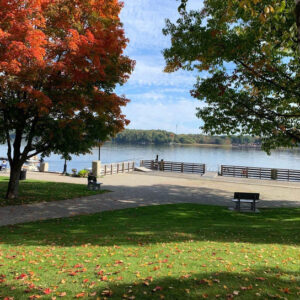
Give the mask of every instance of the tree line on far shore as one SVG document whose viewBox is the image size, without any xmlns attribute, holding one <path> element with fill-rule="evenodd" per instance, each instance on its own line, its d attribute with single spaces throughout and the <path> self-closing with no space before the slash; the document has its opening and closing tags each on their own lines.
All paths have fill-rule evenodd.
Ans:
<svg viewBox="0 0 300 300">
<path fill-rule="evenodd" d="M 127 129 L 120 133 L 114 138 L 112 140 L 113 143 L 122 144 L 154 144 L 158 145 L 167 144 L 202 144 L 225 145 L 245 145 L 260 146 L 261 142 L 259 138 L 255 137 L 247 136 L 211 136 L 200 134 L 175 134 L 175 133 L 162 130 L 133 130 Z"/>
</svg>

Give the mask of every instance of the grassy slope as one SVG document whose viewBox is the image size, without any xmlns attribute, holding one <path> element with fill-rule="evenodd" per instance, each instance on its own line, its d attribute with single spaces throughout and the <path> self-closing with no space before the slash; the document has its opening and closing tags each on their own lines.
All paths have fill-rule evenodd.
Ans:
<svg viewBox="0 0 300 300">
<path fill-rule="evenodd" d="M 3 275 L 0 285 L 0 297 L 9 296 L 18 299 L 26 299 L 33 295 L 41 295 L 46 299 L 62 296 L 66 299 L 83 296 L 92 299 L 102 298 L 123 299 L 216 299 L 268 299 L 272 297 L 291 299 L 300 299 L 300 235 L 300 209 L 285 209 L 263 210 L 261 214 L 239 214 L 229 211 L 225 208 L 188 204 L 147 207 L 108 212 L 87 216 L 40 222 L 1 228 L 0 235 L 0 282 Z"/>
<path fill-rule="evenodd" d="M 18 199 L 16 204 L 24 204 L 42 202 L 49 202 L 59 200 L 71 199 L 73 198 L 98 194 L 105 191 L 90 191 L 87 189 L 87 185 L 60 183 L 42 181 L 28 180 L 20 181 L 19 199 Z M 4 199 L 9 179 L 6 177 L 0 177 L 0 206 L 4 206 L 8 204 L 5 199 Z"/>
</svg>

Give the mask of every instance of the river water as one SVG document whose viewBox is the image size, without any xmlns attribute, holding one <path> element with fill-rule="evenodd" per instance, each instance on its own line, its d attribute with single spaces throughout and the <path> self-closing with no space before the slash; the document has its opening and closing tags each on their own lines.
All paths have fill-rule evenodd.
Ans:
<svg viewBox="0 0 300 300">
<path fill-rule="evenodd" d="M 128 161 L 134 161 L 139 164 L 140 160 L 155 159 L 156 155 L 159 155 L 159 159 L 181 162 L 206 163 L 208 171 L 217 171 L 219 166 L 223 164 L 234 165 L 260 167 L 285 168 L 300 170 L 300 150 L 277 150 L 272 152 L 271 157 L 261 150 L 255 149 L 242 149 L 223 147 L 190 146 L 174 145 L 171 146 L 167 145 L 160 146 L 154 145 L 122 145 L 106 144 L 101 147 L 100 155 L 102 163 L 106 163 Z M 73 168 L 80 170 L 86 168 L 91 168 L 92 162 L 98 159 L 98 149 L 94 149 L 91 154 L 78 156 L 73 156 L 71 161 L 68 164 L 68 173 Z M 49 163 L 49 170 L 62 172 L 64 162 L 59 155 L 52 155 L 44 160 Z M 6 157 L 7 147 L 1 144 L 0 149 L 0 157 Z"/>
</svg>

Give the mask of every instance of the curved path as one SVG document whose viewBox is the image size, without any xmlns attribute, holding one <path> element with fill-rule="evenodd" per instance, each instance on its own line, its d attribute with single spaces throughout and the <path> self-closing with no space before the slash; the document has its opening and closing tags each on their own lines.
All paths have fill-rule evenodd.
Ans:
<svg viewBox="0 0 300 300">
<path fill-rule="evenodd" d="M 76 199 L 34 204 L 19 206 L 12 206 L 0 208 L 0 226 L 47 219 L 66 217 L 85 214 L 89 214 L 107 210 L 111 210 L 142 206 L 179 203 L 190 203 L 207 204 L 225 206 L 232 206 L 231 198 L 234 191 L 246 192 L 259 192 L 263 200 L 259 202 L 258 207 L 300 207 L 300 183 L 278 182 L 262 181 L 247 179 L 223 178 L 202 178 L 197 175 L 188 175 L 149 173 L 145 174 L 135 173 L 131 174 L 123 174 L 105 177 L 100 180 L 103 184 L 104 188 L 113 191 L 109 193 Z M 86 184 L 86 179 L 74 178 L 52 174 L 34 173 L 29 173 L 27 178 L 59 182 L 82 183 Z"/>
</svg>

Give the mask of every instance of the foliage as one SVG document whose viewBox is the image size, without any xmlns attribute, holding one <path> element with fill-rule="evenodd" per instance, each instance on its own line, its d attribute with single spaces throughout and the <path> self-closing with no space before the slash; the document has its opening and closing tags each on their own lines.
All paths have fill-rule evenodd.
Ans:
<svg viewBox="0 0 300 300">
<path fill-rule="evenodd" d="M 263 147 L 266 151 L 281 146 L 293 147 L 300 143 L 300 66 L 299 62 L 300 32 L 300 4 L 299 0 L 296 12 L 298 22 L 296 25 L 295 8 L 295 2 L 291 0 L 228 0 L 224 1 L 214 0 L 205 0 L 203 9 L 188 11 L 187 6 L 189 0 L 182 0 L 179 9 L 180 17 L 175 24 L 168 20 L 163 33 L 171 36 L 172 46 L 164 51 L 167 72 L 173 72 L 179 69 L 190 70 L 201 72 L 198 81 L 191 92 L 192 96 L 207 103 L 203 108 L 198 109 L 198 116 L 204 120 L 203 130 L 207 133 L 213 134 L 248 134 L 262 137 Z M 297 31 L 298 26 L 299 38 Z"/>
<path fill-rule="evenodd" d="M 85 170 L 81 170 L 78 172 L 78 176 L 80 177 L 87 178 L 89 173 L 89 171 Z"/>
<path fill-rule="evenodd" d="M 93 299 L 186 299 L 298 299 L 300 294 L 299 285 L 299 259 L 300 249 L 299 228 L 300 224 L 299 209 L 284 209 L 262 210 L 261 214 L 239 214 L 230 211 L 226 208 L 191 204 L 172 205 L 145 207 L 115 211 L 109 211 L 94 215 L 32 223 L 1 228 L 0 239 L 1 266 L 0 270 L 0 297 L 13 297 L 18 300 L 41 297 L 48 299 L 71 299 L 82 297 Z"/>
<path fill-rule="evenodd" d="M 9 197 L 14 199 L 17 195 L 18 173 L 23 163 L 29 158 L 39 153 L 47 154 L 54 152 L 64 155 L 84 153 L 96 145 L 99 139 L 104 140 L 122 130 L 128 122 L 120 110 L 129 100 L 115 94 L 114 89 L 117 85 L 126 83 L 135 63 L 123 54 L 128 41 L 125 37 L 119 17 L 121 5 L 117 0 L 100 1 L 86 0 L 73 1 L 65 0 L 13 1 L 5 0 L 0 2 L 0 141 L 8 144 L 8 156 L 12 170 Z M 25 147 L 21 149 L 21 142 L 25 142 Z M 10 133 L 15 137 L 12 141 Z"/>
<path fill-rule="evenodd" d="M 154 144 L 158 145 L 165 144 L 204 144 L 227 145 L 235 144 L 242 145 L 251 144 L 260 145 L 260 139 L 254 137 L 246 136 L 211 136 L 199 134 L 181 134 L 177 135 L 174 133 L 161 130 L 131 130 L 127 129 L 120 133 L 114 138 L 111 140 L 115 143 L 122 144 Z"/>
<path fill-rule="evenodd" d="M 103 190 L 99 191 L 91 191 L 87 189 L 87 185 L 81 184 L 75 184 L 61 183 L 49 182 L 32 180 L 20 181 L 20 186 L 19 199 L 13 203 L 17 205 L 22 204 L 26 204 L 42 202 L 48 202 L 71 199 L 86 196 L 95 195 L 106 191 Z M 5 206 L 10 204 L 5 198 L 5 191 L 6 191 L 9 179 L 5 177 L 0 177 L 0 206 Z"/>
</svg>

